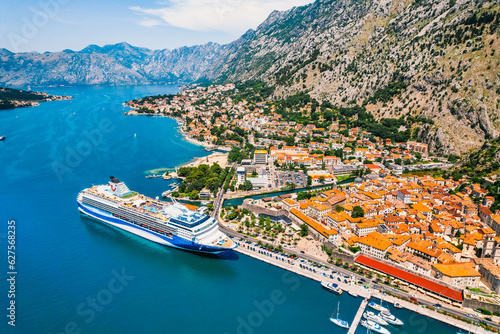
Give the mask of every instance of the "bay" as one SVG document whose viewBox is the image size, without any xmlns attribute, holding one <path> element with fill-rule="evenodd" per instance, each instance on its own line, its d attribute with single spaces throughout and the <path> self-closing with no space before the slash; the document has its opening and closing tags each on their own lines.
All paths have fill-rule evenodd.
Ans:
<svg viewBox="0 0 500 334">
<path fill-rule="evenodd" d="M 202 148 L 183 141 L 177 130 L 177 123 L 169 118 L 125 116 L 123 102 L 143 96 L 178 92 L 178 86 L 84 86 L 40 89 L 48 93 L 74 96 L 73 100 L 46 102 L 37 107 L 0 111 L 0 134 L 8 137 L 0 145 L 0 233 L 1 267 L 5 277 L 0 282 L 1 333 L 307 333 L 347 333 L 328 320 L 340 299 L 341 303 L 341 316 L 351 322 L 361 301 L 345 294 L 340 297 L 327 292 L 318 283 L 234 252 L 221 258 L 207 257 L 158 245 L 81 216 L 76 206 L 76 197 L 79 191 L 94 184 L 106 183 L 110 175 L 125 181 L 131 189 L 153 197 L 160 196 L 170 182 L 159 179 L 145 179 L 146 171 L 158 168 L 171 168 L 207 154 Z M 7 325 L 8 291 L 10 287 L 7 281 L 7 222 L 16 221 L 16 280 L 15 285 L 16 327 Z M 400 329 L 391 328 L 391 333 L 456 333 L 453 327 L 405 310 L 392 310 L 407 324 Z M 365 333 L 364 327 L 359 327 L 357 333 Z"/>
</svg>

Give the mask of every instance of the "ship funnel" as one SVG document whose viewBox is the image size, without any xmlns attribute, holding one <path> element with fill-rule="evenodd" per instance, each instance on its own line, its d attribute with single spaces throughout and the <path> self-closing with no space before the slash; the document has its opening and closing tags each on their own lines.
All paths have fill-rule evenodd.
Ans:
<svg viewBox="0 0 500 334">
<path fill-rule="evenodd" d="M 110 176 L 111 182 L 114 183 L 120 183 L 120 181 L 116 178 L 112 176 Z"/>
</svg>

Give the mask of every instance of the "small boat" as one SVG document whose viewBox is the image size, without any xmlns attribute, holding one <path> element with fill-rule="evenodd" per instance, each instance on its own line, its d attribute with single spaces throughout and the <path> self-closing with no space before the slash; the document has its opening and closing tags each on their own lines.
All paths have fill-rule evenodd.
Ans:
<svg viewBox="0 0 500 334">
<path fill-rule="evenodd" d="M 367 305 L 373 309 L 377 310 L 378 311 L 382 311 L 387 310 L 388 312 L 388 309 L 382 306 L 381 305 L 374 302 L 371 302 Z"/>
<path fill-rule="evenodd" d="M 398 303 L 394 303 L 394 307 L 400 309 L 404 308 L 403 307 L 402 305 Z"/>
<path fill-rule="evenodd" d="M 373 321 L 381 325 L 385 325 L 384 326 L 388 325 L 388 322 L 381 318 L 381 317 L 370 311 L 368 311 L 364 313 L 363 316 L 365 319 Z"/>
<path fill-rule="evenodd" d="M 359 295 L 354 292 L 350 290 L 348 290 L 348 292 L 351 296 L 355 297 L 359 297 Z"/>
<path fill-rule="evenodd" d="M 333 283 L 321 282 L 321 285 L 325 288 L 339 295 L 340 295 L 344 292 L 343 291 L 336 283 Z"/>
<path fill-rule="evenodd" d="M 348 322 L 339 318 L 339 310 L 340 302 L 338 303 L 337 312 L 337 317 L 335 318 L 333 318 L 333 312 L 332 315 L 329 320 L 338 326 L 344 328 L 349 328 L 349 326 Z"/>
<path fill-rule="evenodd" d="M 390 331 L 385 328 L 381 327 L 380 325 L 375 322 L 368 320 L 362 320 L 361 323 L 361 325 L 367 328 L 372 331 L 382 334 L 390 334 Z"/>
<path fill-rule="evenodd" d="M 397 318 L 388 311 L 382 311 L 381 313 L 380 311 L 379 317 L 383 319 L 389 323 L 393 325 L 404 325 L 404 324 L 401 320 Z"/>
<path fill-rule="evenodd" d="M 0 141 L 2 141 L 6 139 L 6 136 L 0 136 Z"/>
</svg>

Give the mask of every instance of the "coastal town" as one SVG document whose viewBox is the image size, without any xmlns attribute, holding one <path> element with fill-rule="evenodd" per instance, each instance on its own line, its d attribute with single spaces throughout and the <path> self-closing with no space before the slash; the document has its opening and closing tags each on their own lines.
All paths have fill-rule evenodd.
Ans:
<svg viewBox="0 0 500 334">
<path fill-rule="evenodd" d="M 234 84 L 187 88 L 178 94 L 144 98 L 128 102 L 129 115 L 149 115 L 177 118 L 185 138 L 217 153 L 217 167 L 224 171 L 222 181 L 211 183 L 200 173 L 202 181 L 187 183 L 171 196 L 215 201 L 207 206 L 223 227 L 239 236 L 241 247 L 254 247 L 300 256 L 304 255 L 315 262 L 343 267 L 356 274 L 377 280 L 396 290 L 418 294 L 421 298 L 473 310 L 475 318 L 497 323 L 500 315 L 500 237 L 500 208 L 498 202 L 499 185 L 495 175 L 486 177 L 480 183 L 473 177 L 449 172 L 458 157 L 431 156 L 427 145 L 413 139 L 400 142 L 378 136 L 360 127 L 352 127 L 353 121 L 337 114 L 326 121 L 327 108 L 318 116 L 314 116 L 315 102 L 298 103 L 296 121 L 290 120 L 290 113 L 278 112 L 280 106 L 240 92 Z M 198 168 L 205 163 L 214 166 L 208 156 L 185 168 Z M 240 197 L 245 197 L 240 204 L 223 204 Z M 397 132 L 410 131 L 402 125 Z M 400 134 L 389 133 L 391 137 L 400 138 Z M 182 175 L 190 174 L 184 169 Z"/>
</svg>

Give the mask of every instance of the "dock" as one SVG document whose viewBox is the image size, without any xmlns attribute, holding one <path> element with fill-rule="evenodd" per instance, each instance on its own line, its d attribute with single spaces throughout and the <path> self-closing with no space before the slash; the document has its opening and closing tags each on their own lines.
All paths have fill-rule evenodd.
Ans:
<svg viewBox="0 0 500 334">
<path fill-rule="evenodd" d="M 368 299 L 364 299 L 361 304 L 352 323 L 349 328 L 348 334 L 354 334 L 358 326 L 364 312 L 368 303 Z"/>
</svg>

